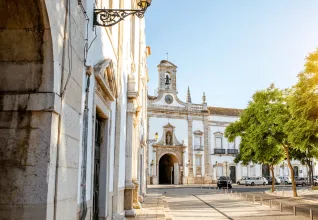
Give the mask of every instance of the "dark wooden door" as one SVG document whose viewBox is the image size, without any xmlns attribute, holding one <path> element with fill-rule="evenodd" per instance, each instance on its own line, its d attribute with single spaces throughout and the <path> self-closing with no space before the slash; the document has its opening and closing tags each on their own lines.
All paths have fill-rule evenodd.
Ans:
<svg viewBox="0 0 318 220">
<path fill-rule="evenodd" d="M 100 168 L 100 157 L 101 137 L 101 120 L 98 116 L 96 119 L 95 126 L 95 141 L 94 160 L 94 176 L 93 195 L 93 220 L 98 220 L 99 218 L 99 188 Z"/>
<path fill-rule="evenodd" d="M 236 184 L 236 167 L 234 166 L 230 166 L 230 178 L 234 184 L 235 182 Z"/>
</svg>

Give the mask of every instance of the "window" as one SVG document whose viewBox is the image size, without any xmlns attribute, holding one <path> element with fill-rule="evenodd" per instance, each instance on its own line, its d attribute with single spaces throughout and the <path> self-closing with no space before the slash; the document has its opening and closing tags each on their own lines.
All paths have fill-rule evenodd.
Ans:
<svg viewBox="0 0 318 220">
<path fill-rule="evenodd" d="M 229 148 L 227 149 L 236 149 L 235 146 L 235 139 L 233 142 L 229 142 Z"/>
<path fill-rule="evenodd" d="M 196 166 L 201 166 L 202 162 L 202 157 L 199 155 L 197 155 L 196 158 Z"/>
<path fill-rule="evenodd" d="M 222 149 L 222 137 L 216 137 L 215 141 L 216 139 L 216 148 L 218 149 Z"/>
<path fill-rule="evenodd" d="M 195 138 L 195 142 L 194 145 L 201 146 L 202 146 L 202 144 L 201 140 L 202 140 L 200 136 L 196 136 Z"/>
</svg>

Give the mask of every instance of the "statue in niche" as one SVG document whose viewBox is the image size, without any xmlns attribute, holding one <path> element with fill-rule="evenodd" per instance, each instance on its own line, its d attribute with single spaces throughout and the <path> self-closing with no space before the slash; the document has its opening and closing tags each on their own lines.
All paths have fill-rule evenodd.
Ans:
<svg viewBox="0 0 318 220">
<path fill-rule="evenodd" d="M 170 132 L 167 132 L 166 137 L 166 145 L 172 145 L 172 137 Z"/>
</svg>

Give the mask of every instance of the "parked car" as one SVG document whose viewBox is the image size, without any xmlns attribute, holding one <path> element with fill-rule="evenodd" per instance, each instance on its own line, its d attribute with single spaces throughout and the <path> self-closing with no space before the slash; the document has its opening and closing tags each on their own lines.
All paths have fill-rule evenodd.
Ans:
<svg viewBox="0 0 318 220">
<path fill-rule="evenodd" d="M 272 177 L 270 176 L 265 178 L 267 179 L 268 182 L 268 185 L 271 185 L 272 183 Z M 279 185 L 281 182 L 279 178 L 275 177 L 275 185 Z"/>
<path fill-rule="evenodd" d="M 222 176 L 218 178 L 217 185 L 218 188 L 227 188 L 231 189 L 232 187 L 232 182 L 230 178 L 231 177 L 226 176 Z"/>
<path fill-rule="evenodd" d="M 318 186 L 318 178 L 314 178 L 314 185 L 317 186 Z"/>
<path fill-rule="evenodd" d="M 296 187 L 298 185 L 302 185 L 303 186 L 307 185 L 308 180 L 305 178 L 301 177 L 297 177 L 296 179 L 295 177 L 295 181 Z"/>
<path fill-rule="evenodd" d="M 283 177 L 281 176 L 277 178 L 281 179 L 280 180 L 282 185 L 283 184 L 292 184 L 292 179 L 290 177 L 286 176 Z"/>
<path fill-rule="evenodd" d="M 264 185 L 268 184 L 268 180 L 267 182 L 266 178 L 262 177 L 247 177 L 245 181 L 245 184 L 246 186 L 251 185 L 251 186 L 258 185 Z"/>
<path fill-rule="evenodd" d="M 241 184 L 244 185 L 245 183 L 246 177 L 244 177 L 242 178 L 236 182 L 238 183 L 236 184 L 241 185 Z"/>
</svg>

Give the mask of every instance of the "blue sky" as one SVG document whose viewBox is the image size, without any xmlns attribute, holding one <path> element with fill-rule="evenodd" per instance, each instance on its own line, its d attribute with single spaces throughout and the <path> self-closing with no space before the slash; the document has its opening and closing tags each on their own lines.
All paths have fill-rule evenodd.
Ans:
<svg viewBox="0 0 318 220">
<path fill-rule="evenodd" d="M 169 52 L 169 60 L 178 66 L 177 73 L 177 79 L 178 97 L 185 101 L 187 87 L 190 86 L 192 102 L 201 104 L 202 98 L 202 92 L 206 93 L 208 105 L 222 107 L 245 108 L 253 93 L 257 90 L 267 88 L 271 83 L 275 83 L 277 87 L 282 88 L 291 87 L 297 80 L 296 76 L 303 68 L 304 60 L 307 55 L 318 47 L 318 0 L 312 0 L 176 0 L 153 0 L 151 6 L 147 9 L 146 18 L 146 31 L 147 43 L 151 48 L 152 55 L 147 60 L 149 72 L 149 94 L 153 95 L 158 83 L 157 66 L 162 59 L 166 59 L 166 53 Z"/>
</svg>

